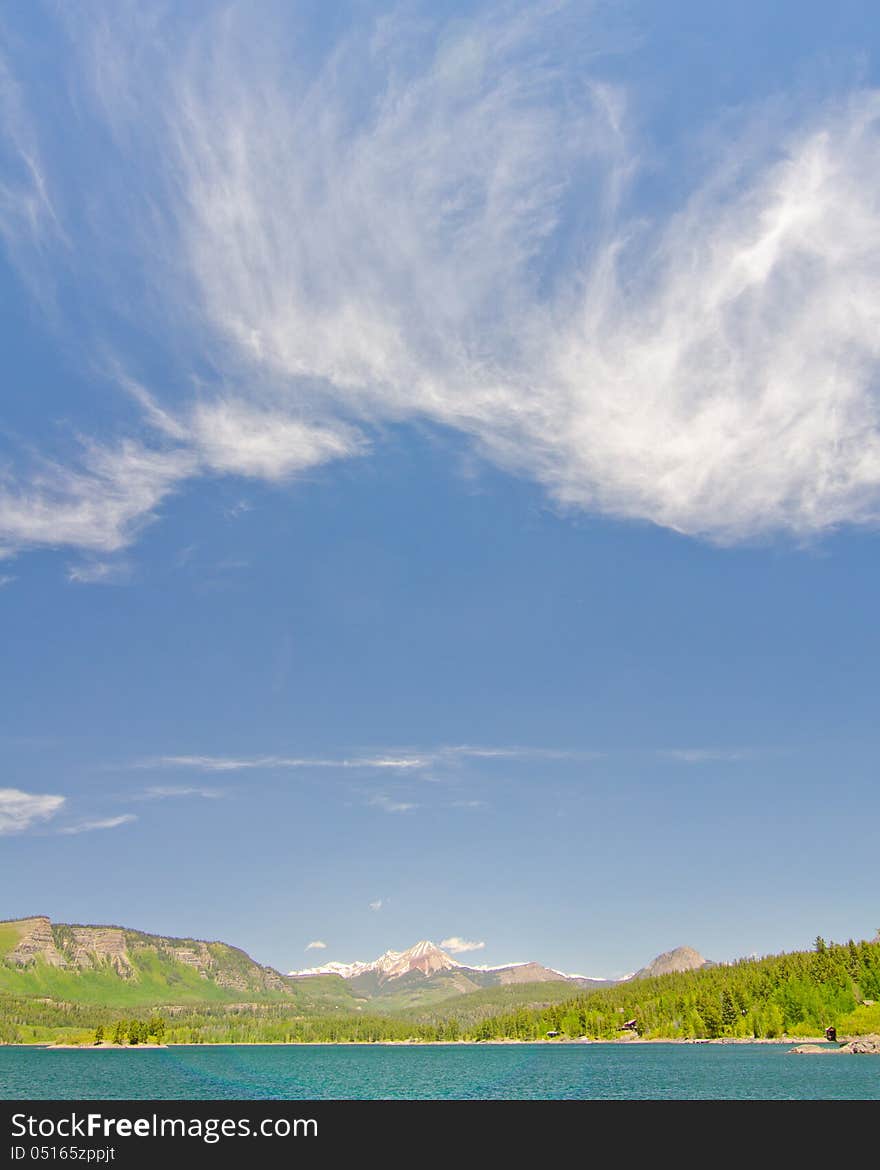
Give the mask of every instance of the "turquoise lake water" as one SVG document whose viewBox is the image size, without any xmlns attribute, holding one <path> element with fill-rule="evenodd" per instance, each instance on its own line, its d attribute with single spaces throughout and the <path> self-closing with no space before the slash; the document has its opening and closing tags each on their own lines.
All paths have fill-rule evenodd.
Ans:
<svg viewBox="0 0 880 1170">
<path fill-rule="evenodd" d="M 267 1047 L 203 1046 L 131 1052 L 50 1050 L 0 1047 L 0 1099 L 13 1099 L 540 1099 L 880 1099 L 880 1058 L 851 1056 L 796 1056 L 785 1045 L 497 1046 L 483 1044 L 430 1047 L 365 1046 Z"/>
</svg>

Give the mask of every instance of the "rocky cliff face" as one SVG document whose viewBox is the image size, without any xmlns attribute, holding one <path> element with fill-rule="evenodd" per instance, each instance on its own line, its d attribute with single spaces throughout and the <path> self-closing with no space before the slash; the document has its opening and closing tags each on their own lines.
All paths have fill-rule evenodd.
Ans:
<svg viewBox="0 0 880 1170">
<path fill-rule="evenodd" d="M 66 926 L 58 925 L 53 931 L 58 949 L 66 961 L 66 965 L 87 969 L 97 968 L 105 965 L 110 967 L 123 978 L 132 978 L 135 973 L 126 945 L 125 930 L 114 927 L 102 927 Z"/>
<path fill-rule="evenodd" d="M 54 967 L 62 967 L 67 965 L 65 960 L 56 948 L 50 918 L 43 916 L 18 920 L 11 924 L 17 927 L 20 932 L 19 942 L 7 953 L 7 960 L 15 965 L 22 966 L 35 962 L 38 958 Z"/>
<path fill-rule="evenodd" d="M 88 926 L 51 923 L 49 917 L 38 916 L 6 923 L 18 932 L 18 941 L 6 954 L 4 961 L 18 967 L 26 967 L 41 962 L 56 968 L 79 970 L 111 970 L 122 979 L 138 981 L 140 961 L 156 955 L 169 964 L 181 964 L 196 970 L 202 978 L 223 988 L 243 993 L 288 990 L 284 978 L 274 969 L 257 964 L 245 952 L 226 944 L 151 935 L 114 926 Z"/>
</svg>

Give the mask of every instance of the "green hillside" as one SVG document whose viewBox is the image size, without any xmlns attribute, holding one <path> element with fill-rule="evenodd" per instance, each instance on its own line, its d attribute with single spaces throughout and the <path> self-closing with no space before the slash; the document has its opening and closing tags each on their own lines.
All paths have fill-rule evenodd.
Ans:
<svg viewBox="0 0 880 1170">
<path fill-rule="evenodd" d="M 478 986 L 470 976 L 456 971 L 435 972 L 428 979 L 421 972 L 415 971 L 381 983 L 373 973 L 364 974 L 347 982 L 355 994 L 369 1001 L 369 1011 L 385 1015 L 395 1015 L 465 995 L 475 990 Z"/>
<path fill-rule="evenodd" d="M 159 956 L 144 954 L 133 959 L 135 977 L 124 981 L 111 969 L 73 970 L 55 968 L 38 959 L 29 968 L 15 969 L 0 963 L 0 992 L 19 997 L 41 997 L 88 1004 L 102 1004 L 131 1008 L 159 1003 L 230 1002 L 241 995 L 203 978 L 196 970 L 164 960 Z"/>
</svg>

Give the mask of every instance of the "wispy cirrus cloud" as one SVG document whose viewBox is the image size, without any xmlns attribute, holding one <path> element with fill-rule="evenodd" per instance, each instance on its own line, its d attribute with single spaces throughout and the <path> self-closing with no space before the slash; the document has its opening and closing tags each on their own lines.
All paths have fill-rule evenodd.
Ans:
<svg viewBox="0 0 880 1170">
<path fill-rule="evenodd" d="M 81 442 L 68 465 L 46 460 L 35 461 L 15 479 L 8 473 L 0 479 L 0 549 L 15 550 L 45 546 L 67 546 L 94 553 L 115 553 L 129 546 L 143 527 L 158 518 L 158 508 L 188 480 L 213 472 L 256 476 L 276 482 L 336 455 L 357 453 L 342 432 L 331 436 L 324 428 L 311 428 L 276 412 L 260 411 L 256 420 L 241 406 L 231 416 L 228 408 L 219 404 L 216 408 L 200 407 L 193 430 L 185 429 L 186 445 L 152 445 L 126 438 L 116 445 Z M 118 567 L 98 561 L 71 568 L 69 578 L 79 583 L 107 583 L 111 575 L 119 582 Z M 237 426 L 240 445 L 236 451 L 231 436 Z"/>
<path fill-rule="evenodd" d="M 135 822 L 138 818 L 133 814 L 123 814 L 117 816 L 87 820 L 59 829 L 59 833 L 65 835 L 77 835 L 83 833 L 111 829 Z"/>
<path fill-rule="evenodd" d="M 840 524 L 880 522 L 880 202 L 880 92 L 861 88 L 838 98 L 751 112 L 762 132 L 725 132 L 724 162 L 706 166 L 676 210 L 651 220 L 637 203 L 640 145 L 628 111 L 641 100 L 584 72 L 584 46 L 601 53 L 602 26 L 595 12 L 577 20 L 564 5 L 492 6 L 448 24 L 425 8 L 420 22 L 391 9 L 364 12 L 319 63 L 296 56 L 281 6 L 258 16 L 246 4 L 199 13 L 121 5 L 112 15 L 70 18 L 70 79 L 87 134 L 99 128 L 115 146 L 112 184 L 95 175 L 77 222 L 95 256 L 90 280 L 108 296 L 119 255 L 141 268 L 154 297 L 133 311 L 161 322 L 183 351 L 175 394 L 119 387 L 139 407 L 139 437 L 84 444 L 71 462 L 28 467 L 0 488 L 0 540 L 9 550 L 57 544 L 104 553 L 124 548 L 188 480 L 218 474 L 275 482 L 367 450 L 370 434 L 390 423 L 427 421 L 456 431 L 499 466 L 534 479 L 564 506 L 653 523 L 724 544 L 778 531 L 805 538 Z M 64 219 L 31 150 L 26 98 L 7 70 L 2 85 L 17 147 L 18 178 L 3 188 L 7 223 Z"/>
<path fill-rule="evenodd" d="M 0 51 L 0 237 L 32 288 L 36 289 L 32 267 L 35 255 L 39 256 L 51 238 L 62 246 L 65 242 L 49 190 L 38 127 L 28 107 L 27 95 L 16 78 L 9 58 Z"/>
<path fill-rule="evenodd" d="M 95 553 L 114 553 L 127 546 L 144 524 L 155 518 L 157 507 L 195 467 L 190 452 L 153 450 L 138 442 L 125 440 L 113 448 L 89 442 L 82 445 L 78 462 L 70 465 L 40 459 L 19 480 L 6 473 L 0 477 L 0 548 L 19 549 L 47 546 L 68 546 Z"/>
<path fill-rule="evenodd" d="M 369 910 L 373 912 L 378 912 L 382 909 L 385 900 L 381 898 L 378 898 L 368 904 Z"/>
<path fill-rule="evenodd" d="M 0 835 L 20 833 L 55 816 L 65 805 L 66 799 L 63 795 L 35 794 L 12 788 L 0 788 Z"/>
<path fill-rule="evenodd" d="M 314 950 L 320 950 L 327 949 L 327 944 L 322 940 L 313 940 L 308 943 L 304 949 L 307 951 Z"/>
</svg>

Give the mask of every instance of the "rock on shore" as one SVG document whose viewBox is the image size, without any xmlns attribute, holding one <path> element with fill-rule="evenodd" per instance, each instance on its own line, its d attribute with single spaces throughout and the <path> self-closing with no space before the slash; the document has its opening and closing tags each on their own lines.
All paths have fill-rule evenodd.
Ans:
<svg viewBox="0 0 880 1170">
<path fill-rule="evenodd" d="M 841 1054 L 864 1055 L 880 1055 L 880 1035 L 874 1034 L 855 1038 L 837 1047 L 814 1044 L 804 1044 L 792 1049 L 792 1054 Z"/>
</svg>

